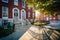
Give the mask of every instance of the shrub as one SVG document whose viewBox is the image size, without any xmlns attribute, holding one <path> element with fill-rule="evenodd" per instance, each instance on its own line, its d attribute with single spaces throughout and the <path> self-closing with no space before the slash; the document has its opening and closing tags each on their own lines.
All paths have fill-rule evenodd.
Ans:
<svg viewBox="0 0 60 40">
<path fill-rule="evenodd" d="M 3 37 L 4 37 L 12 33 L 14 31 L 11 29 L 6 29 L 0 28 L 0 38 Z"/>
</svg>

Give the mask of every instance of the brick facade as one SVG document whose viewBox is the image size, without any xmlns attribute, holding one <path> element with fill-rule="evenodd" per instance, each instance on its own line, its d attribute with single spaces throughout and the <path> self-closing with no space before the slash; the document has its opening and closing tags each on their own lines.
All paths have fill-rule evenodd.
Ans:
<svg viewBox="0 0 60 40">
<path fill-rule="evenodd" d="M 2 6 L 4 6 L 8 7 L 8 18 L 13 18 L 13 13 L 12 12 L 13 8 L 18 8 L 19 10 L 19 17 L 21 20 L 21 11 L 23 8 L 26 12 L 26 19 L 28 19 L 28 12 L 30 12 L 30 19 L 33 19 L 32 14 L 33 14 L 32 9 L 33 8 L 29 9 L 28 10 L 27 4 L 24 5 L 26 5 L 24 9 L 22 6 L 22 0 L 18 0 L 18 6 L 14 5 L 14 0 L 9 0 L 8 3 L 2 2 L 2 0 L 0 0 L 0 18 L 2 18 Z"/>
</svg>

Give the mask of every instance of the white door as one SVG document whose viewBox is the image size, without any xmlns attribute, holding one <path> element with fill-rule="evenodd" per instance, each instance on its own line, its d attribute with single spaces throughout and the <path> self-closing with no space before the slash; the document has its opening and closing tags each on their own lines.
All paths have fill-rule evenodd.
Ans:
<svg viewBox="0 0 60 40">
<path fill-rule="evenodd" d="M 25 10 L 21 10 L 21 19 L 24 20 L 26 19 L 26 14 Z"/>
</svg>

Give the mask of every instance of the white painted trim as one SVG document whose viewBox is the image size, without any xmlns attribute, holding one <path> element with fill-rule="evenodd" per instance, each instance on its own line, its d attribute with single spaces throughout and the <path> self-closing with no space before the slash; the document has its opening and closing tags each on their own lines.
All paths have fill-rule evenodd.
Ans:
<svg viewBox="0 0 60 40">
<path fill-rule="evenodd" d="M 18 1 L 19 0 L 14 0 L 14 5 L 18 6 Z M 15 2 L 17 1 L 17 3 Z"/>
<path fill-rule="evenodd" d="M 8 20 L 8 17 L 2 17 L 3 20 Z"/>
<path fill-rule="evenodd" d="M 8 22 L 12 22 L 13 24 L 13 18 L 8 18 Z"/>
<path fill-rule="evenodd" d="M 17 8 L 13 8 L 12 11 L 12 15 L 14 20 L 14 9 L 17 9 L 18 11 L 18 20 L 19 18 L 20 13 L 19 15 L 19 9 Z"/>
<path fill-rule="evenodd" d="M 4 6 L 2 6 L 2 19 L 7 20 L 8 19 L 8 15 L 7 17 L 3 17 L 3 7 L 7 8 L 7 16 L 8 14 L 8 9 L 9 11 L 8 7 Z"/>
<path fill-rule="evenodd" d="M 34 19 L 34 13 L 32 13 L 32 19 Z"/>
<path fill-rule="evenodd" d="M 26 4 L 24 1 L 24 6 L 21 7 L 25 8 Z M 23 2 L 24 0 L 21 1 Z M 23 4 L 23 3 L 22 2 L 22 4 Z"/>
<path fill-rule="evenodd" d="M 21 20 L 22 18 L 22 11 L 24 11 L 25 15 L 26 13 L 26 12 L 23 8 L 21 11 Z M 26 19 L 26 15 L 25 16 Z"/>
<path fill-rule="evenodd" d="M 28 13 L 28 17 L 30 17 L 31 13 L 29 11 Z"/>
</svg>

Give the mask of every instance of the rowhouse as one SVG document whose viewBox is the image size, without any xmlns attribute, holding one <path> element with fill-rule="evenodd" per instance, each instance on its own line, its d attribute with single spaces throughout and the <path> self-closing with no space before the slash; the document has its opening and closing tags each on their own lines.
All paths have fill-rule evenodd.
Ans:
<svg viewBox="0 0 60 40">
<path fill-rule="evenodd" d="M 22 19 L 22 22 L 29 19 L 33 20 L 34 19 L 34 15 L 35 15 L 33 11 L 32 12 L 33 9 L 28 7 L 27 5 L 29 5 L 25 3 L 24 0 L 0 0 L 0 26 L 2 21 L 6 21 L 13 22 L 13 20 L 16 21 L 20 22 Z"/>
</svg>

